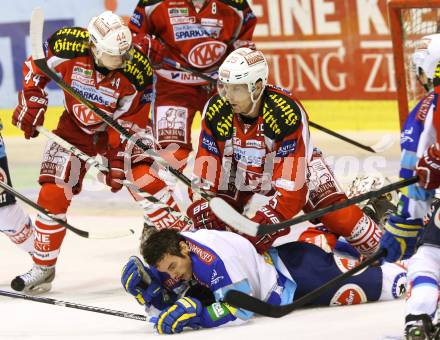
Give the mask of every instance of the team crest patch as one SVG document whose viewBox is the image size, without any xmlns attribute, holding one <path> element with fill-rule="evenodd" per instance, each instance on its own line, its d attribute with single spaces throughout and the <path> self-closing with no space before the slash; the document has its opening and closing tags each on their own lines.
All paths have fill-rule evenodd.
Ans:
<svg viewBox="0 0 440 340">
<path fill-rule="evenodd" d="M 87 126 L 94 125 L 101 122 L 102 121 L 100 117 L 98 116 L 92 111 L 89 108 L 82 104 L 75 104 L 72 106 L 72 110 L 75 116 L 82 124 Z"/>
<path fill-rule="evenodd" d="M 228 46 L 225 43 L 217 41 L 206 41 L 198 44 L 191 49 L 189 53 L 189 61 L 192 66 L 199 67 L 207 67 L 216 64 L 224 55 Z"/>
<path fill-rule="evenodd" d="M 367 302 L 367 298 L 363 289 L 359 286 L 355 284 L 346 284 L 337 290 L 337 291 L 332 298 L 330 302 L 330 306 L 353 305 Z"/>
<path fill-rule="evenodd" d="M 186 123 L 188 115 L 188 111 L 186 107 L 170 106 L 158 106 L 157 109 L 157 122 L 156 126 L 157 138 L 158 142 L 166 142 L 164 141 L 187 143 L 187 128 Z"/>
<path fill-rule="evenodd" d="M 335 262 L 337 266 L 342 273 L 344 273 L 352 269 L 357 266 L 360 262 L 357 260 L 352 259 L 343 257 L 341 257 L 335 254 L 334 257 Z M 365 271 L 368 268 L 364 268 L 352 276 L 358 275 Z"/>
<path fill-rule="evenodd" d="M 393 284 L 392 287 L 392 294 L 394 298 L 398 298 L 404 295 L 406 292 L 407 275 L 406 272 L 402 272 L 394 278 Z"/>
</svg>

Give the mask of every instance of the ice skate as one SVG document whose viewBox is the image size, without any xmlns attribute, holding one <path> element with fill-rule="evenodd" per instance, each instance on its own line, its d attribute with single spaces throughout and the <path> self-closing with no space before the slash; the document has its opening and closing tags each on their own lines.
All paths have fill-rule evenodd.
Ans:
<svg viewBox="0 0 440 340">
<path fill-rule="evenodd" d="M 55 266 L 50 267 L 42 266 L 34 264 L 30 271 L 22 275 L 15 277 L 11 282 L 11 288 L 17 291 L 23 291 L 27 293 L 36 294 L 40 294 L 49 291 L 51 288 L 51 283 L 54 279 L 55 275 Z"/>
<path fill-rule="evenodd" d="M 433 340 L 440 339 L 439 334 L 439 329 L 437 326 L 433 326 L 431 319 L 426 313 L 421 315 L 408 315 L 406 318 L 405 336 L 405 340 Z"/>
</svg>

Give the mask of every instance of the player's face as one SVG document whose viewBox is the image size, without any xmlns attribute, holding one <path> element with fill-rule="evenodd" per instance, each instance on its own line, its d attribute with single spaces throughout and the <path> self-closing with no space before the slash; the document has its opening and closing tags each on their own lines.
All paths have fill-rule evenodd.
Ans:
<svg viewBox="0 0 440 340">
<path fill-rule="evenodd" d="M 218 87 L 218 91 L 221 97 L 225 97 L 232 107 L 234 113 L 245 115 L 250 111 L 252 107 L 252 103 L 251 96 L 249 92 L 247 84 L 228 84 L 219 82 Z"/>
<path fill-rule="evenodd" d="M 164 272 L 169 274 L 171 278 L 178 280 L 190 281 L 192 274 L 192 263 L 191 259 L 189 255 L 189 249 L 186 243 L 182 241 L 181 244 L 183 257 L 167 254 L 157 263 L 156 267 L 159 271 Z"/>
<path fill-rule="evenodd" d="M 100 59 L 100 61 L 103 67 L 107 68 L 109 70 L 113 70 L 117 69 L 122 68 L 126 65 L 125 64 L 126 59 L 122 56 L 108 55 L 110 54 L 103 53 Z"/>
</svg>

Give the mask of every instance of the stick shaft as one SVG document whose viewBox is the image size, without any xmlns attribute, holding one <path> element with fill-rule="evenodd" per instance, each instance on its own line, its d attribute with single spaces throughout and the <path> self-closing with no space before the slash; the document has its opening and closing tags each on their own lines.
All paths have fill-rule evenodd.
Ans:
<svg viewBox="0 0 440 340">
<path fill-rule="evenodd" d="M 124 318 L 133 319 L 141 321 L 146 321 L 147 317 L 143 315 L 137 314 L 121 311 L 98 307 L 80 304 L 71 302 L 63 301 L 45 297 L 28 295 L 12 292 L 0 290 L 0 295 L 13 298 L 22 299 L 37 302 L 65 307 L 98 313 L 120 317 Z"/>
<path fill-rule="evenodd" d="M 328 134 L 344 141 L 348 143 L 356 146 L 364 150 L 375 153 L 377 152 L 371 147 L 360 143 L 356 141 L 338 133 L 320 125 L 313 122 L 309 121 L 309 125 Z"/>
<path fill-rule="evenodd" d="M 5 183 L 0 181 L 0 187 L 25 203 L 35 209 L 48 218 L 49 218 L 56 222 L 67 229 L 82 237 L 89 238 L 89 232 L 75 228 L 63 220 L 56 217 L 45 209 L 23 195 Z"/>
<path fill-rule="evenodd" d="M 258 226 L 258 235 L 263 235 L 274 232 L 281 229 L 292 226 L 296 224 L 318 218 L 330 212 L 344 208 L 351 205 L 356 204 L 374 197 L 378 197 L 384 194 L 398 189 L 415 183 L 419 180 L 417 176 L 414 176 L 407 179 L 402 180 L 383 187 L 380 189 L 368 192 L 337 203 L 311 212 L 311 213 L 299 216 L 295 218 L 274 224 L 263 224 Z"/>
</svg>

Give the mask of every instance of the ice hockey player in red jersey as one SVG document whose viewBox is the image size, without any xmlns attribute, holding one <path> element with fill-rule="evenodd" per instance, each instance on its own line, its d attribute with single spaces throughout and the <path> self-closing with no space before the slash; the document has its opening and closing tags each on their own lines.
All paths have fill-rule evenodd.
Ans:
<svg viewBox="0 0 440 340">
<path fill-rule="evenodd" d="M 175 168 L 184 168 L 188 156 L 192 149 L 191 140 L 191 125 L 196 112 L 201 112 L 206 102 L 215 92 L 215 86 L 191 72 L 186 72 L 172 67 L 162 58 L 167 58 L 179 63 L 185 68 L 204 73 L 206 76 L 216 78 L 219 65 L 231 51 L 241 46 L 255 47 L 251 41 L 256 22 L 256 18 L 246 0 L 241 1 L 225 0 L 140 0 L 130 20 L 129 27 L 134 34 L 147 34 L 151 36 L 149 57 L 156 67 L 157 80 L 154 85 L 155 95 L 152 113 L 154 134 L 159 145 L 163 148 L 161 155 L 167 156 Z"/>
<path fill-rule="evenodd" d="M 76 91 L 123 126 L 146 144 L 154 146 L 152 134 L 148 134 L 147 119 L 151 96 L 151 87 L 153 79 L 153 70 L 147 56 L 132 44 L 131 32 L 119 16 L 107 11 L 91 19 L 87 28 L 71 27 L 63 28 L 52 34 L 45 45 L 48 66 L 59 75 Z M 151 159 L 143 155 L 143 150 L 120 138 L 119 134 L 109 128 L 97 115 L 65 92 L 64 97 L 65 108 L 54 132 L 90 156 L 103 155 L 108 161 L 109 172 L 106 176 L 106 182 L 113 192 L 119 191 L 123 186 L 122 182 L 126 177 L 142 189 L 173 208 L 177 208 L 164 182 L 150 172 Z M 47 145 L 42 159 L 39 181 L 41 188 L 38 199 L 38 204 L 59 218 L 65 219 L 72 197 L 80 192 L 86 169 L 85 163 L 51 140 Z M 55 274 L 55 266 L 66 231 L 63 227 L 39 214 L 36 221 L 34 265 L 29 272 L 14 279 L 10 285 L 16 290 L 35 291 L 45 285 L 44 290 L 49 289 Z M 22 129 L 26 139 L 38 136 L 36 127 L 43 124 L 48 101 L 44 88 L 50 79 L 41 72 L 30 57 L 24 64 L 24 80 L 23 89 L 19 94 L 19 102 L 13 114 L 13 124 Z M 185 228 L 185 224 L 162 208 L 151 205 L 145 208 L 145 213 L 156 228 L 168 227 Z"/>
<path fill-rule="evenodd" d="M 308 117 L 301 103 L 286 90 L 267 84 L 268 68 L 266 59 L 262 52 L 243 47 L 232 52 L 219 68 L 218 95 L 213 96 L 205 106 L 202 119 L 202 126 L 194 169 L 194 175 L 200 186 L 226 200 L 241 212 L 256 192 L 270 197 L 269 203 L 258 210 L 252 220 L 262 224 L 273 224 L 291 218 L 303 210 L 307 212 L 330 205 L 347 198 L 319 150 L 313 148 L 308 125 Z M 325 215 L 319 220 L 331 233 L 320 233 L 320 227 L 309 229 L 309 224 L 288 228 L 260 238 L 250 238 L 260 252 L 267 250 L 278 237 L 291 233 L 289 240 L 306 240 L 315 244 L 323 243 L 323 234 L 330 247 L 334 246 L 337 236 L 342 236 L 363 255 L 370 255 L 378 249 L 381 232 L 377 224 L 357 206 L 350 206 Z M 192 203 L 187 211 L 197 228 L 217 228 L 222 225 L 209 208 L 206 201 L 200 199 Z"/>
</svg>

